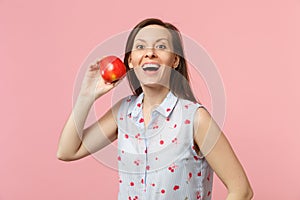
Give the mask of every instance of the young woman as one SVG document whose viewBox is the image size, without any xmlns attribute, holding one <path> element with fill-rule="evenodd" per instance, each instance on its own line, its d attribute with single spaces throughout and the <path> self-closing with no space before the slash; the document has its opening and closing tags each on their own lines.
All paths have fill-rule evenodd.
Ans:
<svg viewBox="0 0 300 200">
<path fill-rule="evenodd" d="M 252 198 L 253 192 L 244 170 L 225 136 L 204 106 L 197 101 L 190 88 L 186 62 L 180 32 L 172 24 L 163 22 L 158 19 L 150 18 L 139 23 L 130 33 L 126 46 L 124 62 L 127 68 L 127 76 L 133 94 L 122 99 L 118 102 L 96 122 L 86 129 L 83 128 L 90 109 L 95 101 L 120 83 L 106 84 L 99 75 L 99 69 L 98 62 L 89 67 L 84 78 L 79 96 L 71 114 L 62 131 L 57 152 L 57 156 L 60 160 L 69 161 L 80 159 L 101 149 L 118 138 L 118 162 L 120 179 L 118 200 L 156 199 L 211 199 L 212 195 L 213 172 L 217 174 L 228 190 L 227 200 L 246 200 Z"/>
</svg>

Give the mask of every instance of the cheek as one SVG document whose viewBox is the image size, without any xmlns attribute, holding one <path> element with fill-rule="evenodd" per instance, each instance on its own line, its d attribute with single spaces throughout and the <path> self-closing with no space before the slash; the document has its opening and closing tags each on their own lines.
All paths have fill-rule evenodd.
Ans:
<svg viewBox="0 0 300 200">
<path fill-rule="evenodd" d="M 136 52 L 132 52 L 131 55 L 131 61 L 134 67 L 138 65 L 141 60 L 143 56 L 143 54 L 141 53 Z"/>
<path fill-rule="evenodd" d="M 167 65 L 165 66 L 172 67 L 173 65 L 175 60 L 174 56 L 167 54 L 162 55 L 161 58 L 165 61 L 163 62 Z"/>
</svg>

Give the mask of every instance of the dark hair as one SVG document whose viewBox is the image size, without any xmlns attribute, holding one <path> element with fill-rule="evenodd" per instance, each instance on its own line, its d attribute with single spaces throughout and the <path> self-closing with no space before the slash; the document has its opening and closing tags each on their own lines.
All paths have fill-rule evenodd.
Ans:
<svg viewBox="0 0 300 200">
<path fill-rule="evenodd" d="M 197 101 L 191 89 L 189 81 L 189 76 L 188 74 L 186 61 L 184 55 L 182 37 L 178 29 L 173 25 L 169 23 L 161 21 L 160 19 L 153 18 L 149 18 L 142 21 L 135 26 L 131 32 L 127 40 L 125 51 L 124 63 L 126 67 L 127 71 L 127 78 L 129 82 L 130 87 L 134 95 L 139 95 L 143 92 L 138 79 L 135 74 L 134 70 L 131 70 L 128 65 L 128 59 L 131 53 L 133 46 L 134 40 L 138 32 L 143 28 L 149 25 L 159 25 L 169 30 L 171 34 L 172 38 L 172 43 L 174 48 L 174 52 L 180 59 L 178 67 L 171 71 L 171 76 L 169 86 L 171 90 L 176 96 L 181 98 L 190 100 L 194 102 L 198 102 Z"/>
</svg>

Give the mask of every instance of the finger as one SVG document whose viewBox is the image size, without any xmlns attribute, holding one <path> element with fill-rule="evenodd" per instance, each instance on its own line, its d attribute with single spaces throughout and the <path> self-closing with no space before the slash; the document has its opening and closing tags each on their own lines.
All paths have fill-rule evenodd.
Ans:
<svg viewBox="0 0 300 200">
<path fill-rule="evenodd" d="M 98 77 L 98 83 L 102 85 L 106 84 L 102 76 L 100 74 Z"/>
<path fill-rule="evenodd" d="M 114 87 L 116 87 L 119 83 L 119 81 L 115 82 L 111 85 Z"/>
<path fill-rule="evenodd" d="M 108 56 L 103 56 L 97 60 L 96 63 L 99 64 L 102 59 Z"/>
<path fill-rule="evenodd" d="M 114 88 L 115 87 L 119 84 L 121 83 L 119 82 L 123 82 L 122 81 L 124 77 L 122 78 L 117 81 L 113 83 Z"/>
<path fill-rule="evenodd" d="M 93 71 L 101 69 L 100 68 L 98 64 L 94 64 L 90 66 L 90 71 Z"/>
<path fill-rule="evenodd" d="M 89 66 L 89 69 L 93 69 L 95 67 L 95 63 L 91 63 Z"/>
</svg>

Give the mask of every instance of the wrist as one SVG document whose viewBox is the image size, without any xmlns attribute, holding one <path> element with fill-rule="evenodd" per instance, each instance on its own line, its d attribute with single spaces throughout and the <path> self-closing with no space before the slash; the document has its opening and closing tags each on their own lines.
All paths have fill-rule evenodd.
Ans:
<svg viewBox="0 0 300 200">
<path fill-rule="evenodd" d="M 76 104 L 80 104 L 81 106 L 84 105 L 92 106 L 95 100 L 96 99 L 92 96 L 87 95 L 79 94 L 76 100 Z"/>
</svg>

